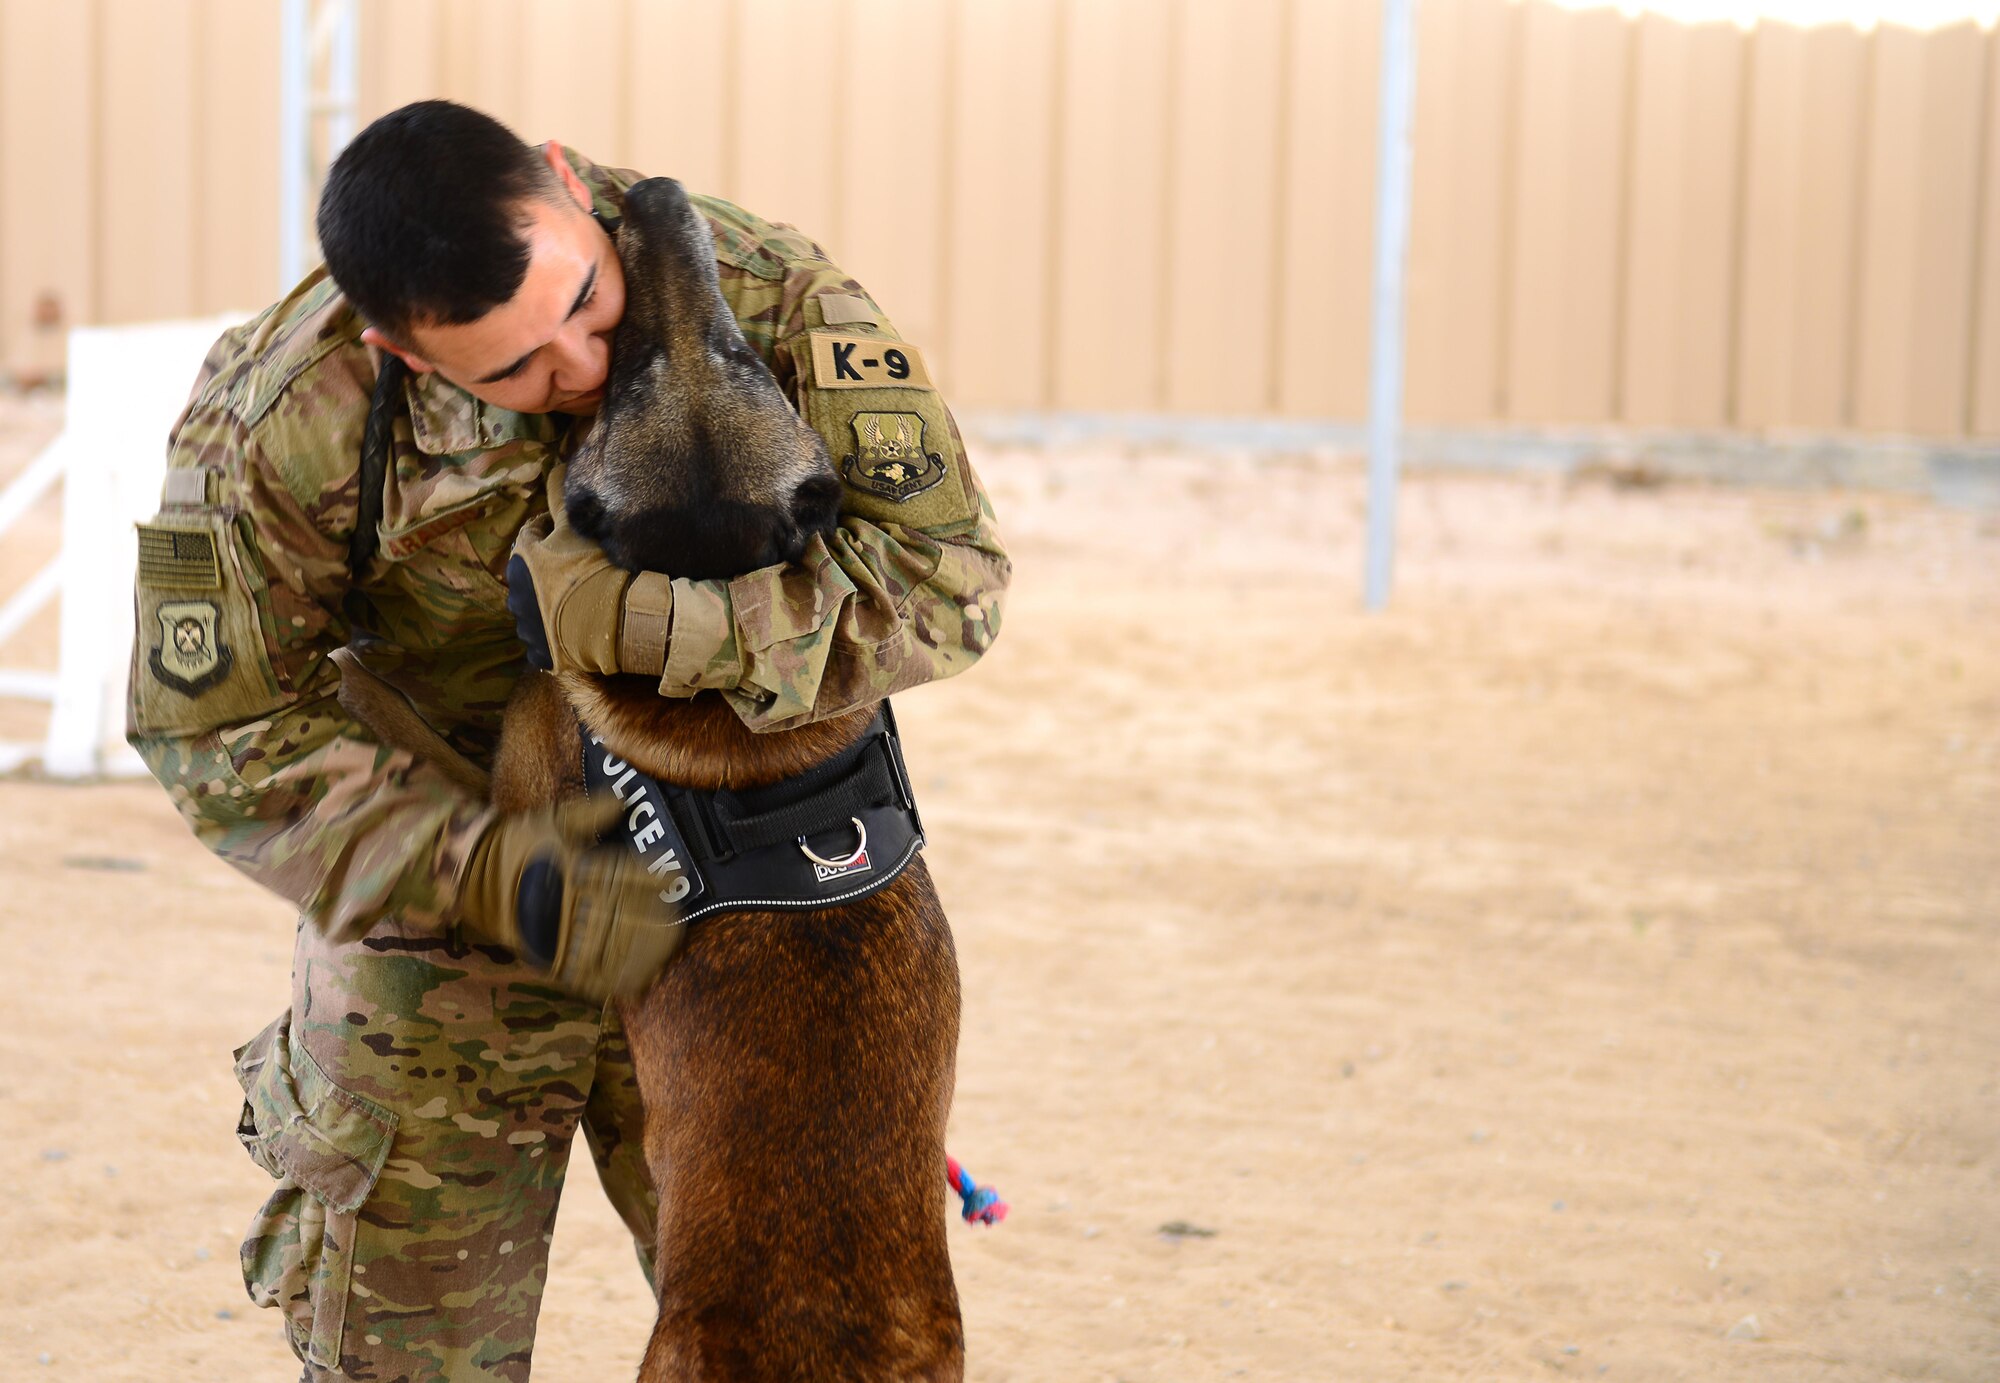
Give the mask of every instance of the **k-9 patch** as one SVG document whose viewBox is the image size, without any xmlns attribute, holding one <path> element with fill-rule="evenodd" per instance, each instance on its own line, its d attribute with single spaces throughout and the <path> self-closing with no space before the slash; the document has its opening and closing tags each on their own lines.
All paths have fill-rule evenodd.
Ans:
<svg viewBox="0 0 2000 1383">
<path fill-rule="evenodd" d="M 851 420 L 858 450 L 844 458 L 840 469 L 848 484 L 898 504 L 937 485 L 947 475 L 941 455 L 924 449 L 925 420 L 916 413 L 857 412 Z"/>
</svg>

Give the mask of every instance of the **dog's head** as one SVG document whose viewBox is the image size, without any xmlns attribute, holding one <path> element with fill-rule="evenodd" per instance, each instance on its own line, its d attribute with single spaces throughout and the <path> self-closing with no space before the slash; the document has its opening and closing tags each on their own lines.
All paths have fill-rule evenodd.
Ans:
<svg viewBox="0 0 2000 1383">
<path fill-rule="evenodd" d="M 617 566 L 696 579 L 726 577 L 800 557 L 811 535 L 833 529 L 841 490 L 822 439 L 797 414 L 763 361 L 745 340 L 719 286 L 713 236 L 678 182 L 658 177 L 628 190 L 618 246 L 626 283 L 626 311 L 617 330 L 607 388 L 595 425 L 572 459 L 565 486 L 565 505 L 575 530 L 599 543 Z"/>
</svg>

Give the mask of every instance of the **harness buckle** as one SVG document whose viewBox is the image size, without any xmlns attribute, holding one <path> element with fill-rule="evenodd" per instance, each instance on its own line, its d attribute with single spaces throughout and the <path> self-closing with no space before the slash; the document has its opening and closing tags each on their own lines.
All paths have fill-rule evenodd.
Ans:
<svg viewBox="0 0 2000 1383">
<path fill-rule="evenodd" d="M 804 835 L 796 837 L 797 846 L 808 860 L 827 869 L 844 869 L 858 863 L 867 851 L 867 832 L 865 824 L 857 817 L 850 817 L 851 821 L 857 831 L 859 839 L 857 846 L 851 854 L 841 859 L 826 859 L 811 849 Z"/>
</svg>

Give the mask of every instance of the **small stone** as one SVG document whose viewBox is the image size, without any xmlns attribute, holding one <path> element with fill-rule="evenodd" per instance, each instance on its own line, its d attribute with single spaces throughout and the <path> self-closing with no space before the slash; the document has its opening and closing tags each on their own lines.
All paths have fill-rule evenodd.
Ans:
<svg viewBox="0 0 2000 1383">
<path fill-rule="evenodd" d="M 1490 1132 L 1484 1129 L 1473 1129 L 1468 1136 L 1468 1140 L 1474 1144 L 1483 1144 L 1489 1140 L 1491 1136 Z"/>
<path fill-rule="evenodd" d="M 1562 1200 L 1557 1200 L 1552 1203 L 1551 1208 L 1552 1212 L 1560 1213 L 1566 1210 L 1566 1202 Z"/>
<path fill-rule="evenodd" d="M 194 1256 L 197 1261 L 208 1261 L 211 1257 L 211 1251 L 205 1246 L 195 1248 Z"/>
<path fill-rule="evenodd" d="M 65 1161 L 69 1155 L 65 1149 L 51 1148 L 42 1151 L 41 1156 L 44 1161 L 53 1162 Z"/>
<path fill-rule="evenodd" d="M 1465 1290 L 1469 1284 L 1462 1280 L 1450 1280 L 1442 1283 L 1441 1290 L 1448 1292 L 1455 1292 Z"/>
<path fill-rule="evenodd" d="M 1725 1332 L 1725 1339 L 1743 1341 L 1756 1341 L 1762 1338 L 1761 1326 L 1755 1313 L 1745 1316 Z"/>
<path fill-rule="evenodd" d="M 37 1357 L 38 1364 L 45 1366 L 52 1365 L 54 1361 L 52 1353 L 46 1352 L 40 1352 Z"/>
<path fill-rule="evenodd" d="M 227 1308 L 222 1308 L 215 1311 L 215 1318 L 224 1321 L 234 1320 L 233 1311 Z"/>
<path fill-rule="evenodd" d="M 1171 1239 L 1216 1237 L 1218 1231 L 1210 1228 L 1198 1226 L 1184 1220 L 1176 1219 L 1160 1225 L 1157 1232 L 1162 1235 Z"/>
<path fill-rule="evenodd" d="M 1094 1239 L 1100 1236 L 1102 1232 L 1100 1227 L 1093 1225 L 1083 1227 L 1082 1236 L 1086 1239 Z"/>
<path fill-rule="evenodd" d="M 124 857 L 92 855 L 73 855 L 62 858 L 63 867 L 95 872 L 145 872 L 146 866 L 142 861 Z"/>
<path fill-rule="evenodd" d="M 1562 1347 L 1562 1354 L 1569 1356 L 1574 1356 L 1580 1353 L 1579 1347 L 1571 1345 Z"/>
</svg>

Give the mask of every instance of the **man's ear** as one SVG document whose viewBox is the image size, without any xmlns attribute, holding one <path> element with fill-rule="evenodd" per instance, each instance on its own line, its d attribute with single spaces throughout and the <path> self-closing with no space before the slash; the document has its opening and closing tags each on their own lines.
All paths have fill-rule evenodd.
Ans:
<svg viewBox="0 0 2000 1383">
<path fill-rule="evenodd" d="M 433 373 L 436 367 L 409 348 L 401 345 L 372 326 L 364 329 L 361 339 L 363 343 L 377 348 L 402 360 L 413 374 Z"/>
<path fill-rule="evenodd" d="M 580 179 L 566 157 L 564 147 L 557 141 L 552 139 L 545 142 L 541 147 L 544 160 L 560 180 L 571 196 L 586 213 L 590 212 L 594 204 L 592 194 Z"/>
</svg>

